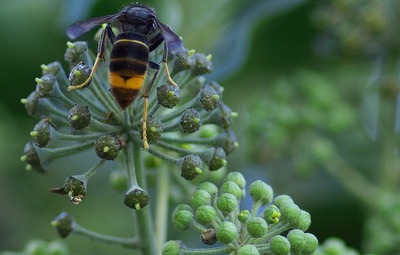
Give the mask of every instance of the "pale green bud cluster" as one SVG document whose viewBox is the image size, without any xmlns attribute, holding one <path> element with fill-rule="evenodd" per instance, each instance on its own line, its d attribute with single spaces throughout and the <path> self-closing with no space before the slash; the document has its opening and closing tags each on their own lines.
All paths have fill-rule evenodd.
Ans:
<svg viewBox="0 0 400 255">
<path fill-rule="evenodd" d="M 260 180 L 252 182 L 248 187 L 248 192 L 253 202 L 251 208 L 240 208 L 241 201 L 246 200 L 246 181 L 240 172 L 230 172 L 219 189 L 213 184 L 209 182 L 201 183 L 192 195 L 188 204 L 182 204 L 176 207 L 173 213 L 172 222 L 176 229 L 184 232 L 192 229 L 200 232 L 200 238 L 203 243 L 209 245 L 220 244 L 216 247 L 191 249 L 185 247 L 181 241 L 169 241 L 164 246 L 163 255 L 191 254 L 195 251 L 207 254 L 267 254 L 280 255 L 297 254 L 302 255 L 313 254 L 317 248 L 319 242 L 314 235 L 306 232 L 311 223 L 310 214 L 297 206 L 289 195 L 274 196 L 272 187 Z"/>
</svg>

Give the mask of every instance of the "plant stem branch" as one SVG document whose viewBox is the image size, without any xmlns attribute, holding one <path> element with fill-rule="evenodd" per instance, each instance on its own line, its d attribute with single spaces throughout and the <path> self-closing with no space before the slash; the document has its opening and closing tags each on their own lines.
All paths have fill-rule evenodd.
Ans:
<svg viewBox="0 0 400 255">
<path fill-rule="evenodd" d="M 133 238 L 124 238 L 111 236 L 97 233 L 93 231 L 87 229 L 81 226 L 75 222 L 72 223 L 73 233 L 84 236 L 94 241 L 113 245 L 120 246 L 128 248 L 137 248 L 138 244 L 137 239 Z"/>
<path fill-rule="evenodd" d="M 158 187 L 157 192 L 156 216 L 155 221 L 157 241 L 157 245 L 159 250 L 161 250 L 163 245 L 166 241 L 168 216 L 168 205 L 170 190 L 170 173 L 164 166 L 160 171 L 157 180 Z"/>
</svg>

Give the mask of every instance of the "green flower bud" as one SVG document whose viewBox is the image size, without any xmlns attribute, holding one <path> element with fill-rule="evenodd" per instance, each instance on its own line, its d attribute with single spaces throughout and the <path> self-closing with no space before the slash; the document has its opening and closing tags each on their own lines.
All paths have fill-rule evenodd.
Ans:
<svg viewBox="0 0 400 255">
<path fill-rule="evenodd" d="M 246 182 L 246 181 L 243 175 L 239 172 L 229 172 L 224 181 L 226 182 L 231 181 L 235 183 L 239 186 L 239 188 L 243 190 L 245 188 Z"/>
<path fill-rule="evenodd" d="M 202 173 L 202 167 L 203 163 L 200 157 L 196 154 L 192 154 L 184 157 L 182 162 L 181 169 L 181 176 L 187 180 L 192 180 L 198 175 Z"/>
<path fill-rule="evenodd" d="M 226 181 L 228 182 L 224 182 L 220 188 L 220 194 L 227 193 L 229 193 L 233 195 L 238 199 L 236 200 L 242 200 L 244 196 L 244 191 L 235 183 L 231 181 Z"/>
<path fill-rule="evenodd" d="M 52 226 L 56 227 L 58 234 L 63 238 L 67 237 L 73 229 L 72 230 L 72 226 L 74 221 L 73 216 L 65 212 L 63 212 L 57 216 L 52 222 Z"/>
<path fill-rule="evenodd" d="M 308 230 L 311 224 L 311 215 L 307 211 L 301 210 L 300 216 L 298 220 L 295 224 L 295 228 L 297 228 L 304 231 Z"/>
<path fill-rule="evenodd" d="M 43 168 L 41 164 L 40 159 L 39 157 L 36 149 L 32 142 L 28 142 L 25 146 L 24 151 L 24 156 L 20 158 L 27 163 L 27 169 L 31 169 L 32 168 L 38 171 L 39 172 L 44 173 L 46 172 Z"/>
<path fill-rule="evenodd" d="M 79 42 L 73 42 L 75 43 L 68 42 L 67 45 L 68 46 L 64 56 L 64 58 L 69 64 L 73 65 L 77 63 L 81 58 L 81 55 L 87 51 L 88 47 L 86 42 L 77 41 Z"/>
<path fill-rule="evenodd" d="M 162 255 L 181 255 L 182 242 L 178 240 L 172 240 L 165 243 L 162 248 Z"/>
<path fill-rule="evenodd" d="M 276 196 L 274 200 L 275 205 L 279 207 L 283 204 L 288 202 L 293 203 L 293 199 L 290 196 L 286 195 L 278 195 L 280 196 Z"/>
<path fill-rule="evenodd" d="M 198 208 L 203 205 L 211 205 L 212 199 L 211 195 L 206 191 L 204 190 L 196 190 L 192 195 L 190 202 L 191 207 L 196 210 Z"/>
<path fill-rule="evenodd" d="M 238 201 L 236 197 L 232 194 L 228 193 L 223 193 L 218 196 L 217 199 L 216 204 L 217 202 L 217 208 L 222 212 L 226 214 L 227 214 L 235 210 L 238 206 Z"/>
<path fill-rule="evenodd" d="M 222 147 L 225 151 L 227 155 L 233 151 L 238 145 L 234 132 L 231 130 L 226 130 L 226 131 L 221 133 L 217 136 L 215 145 L 218 146 Z"/>
<path fill-rule="evenodd" d="M 36 91 L 33 91 L 26 99 L 22 99 L 21 102 L 23 102 L 25 106 L 25 108 L 29 116 L 35 117 L 37 112 L 38 107 L 38 103 L 39 95 Z"/>
<path fill-rule="evenodd" d="M 194 52 L 195 51 L 187 51 L 189 50 L 183 48 L 174 54 L 174 58 L 171 76 L 173 76 L 182 71 L 187 70 L 193 68 L 196 62 L 194 56 L 193 58 Z"/>
<path fill-rule="evenodd" d="M 323 254 L 335 255 L 339 255 L 344 254 L 347 248 L 346 245 L 343 240 L 333 237 L 331 237 L 324 241 L 323 246 L 324 253 Z"/>
<path fill-rule="evenodd" d="M 266 221 L 269 224 L 278 223 L 280 219 L 281 215 L 281 214 L 278 207 L 274 205 L 268 205 L 263 212 L 263 217 Z"/>
<path fill-rule="evenodd" d="M 109 177 L 109 181 L 111 185 L 111 187 L 115 189 L 117 191 L 124 191 L 128 189 L 128 176 L 126 172 L 119 169 L 114 169 L 111 173 Z"/>
<path fill-rule="evenodd" d="M 177 105 L 180 99 L 180 92 L 179 87 L 169 84 L 164 84 L 158 87 L 157 88 L 157 99 L 159 104 L 167 108 L 171 109 Z"/>
<path fill-rule="evenodd" d="M 50 192 L 69 196 L 71 201 L 75 204 L 79 204 L 82 201 L 86 194 L 87 189 L 86 185 L 86 180 L 79 175 L 75 175 L 77 176 L 71 176 L 67 177 L 64 183 L 62 188 L 55 188 L 50 190 Z"/>
<path fill-rule="evenodd" d="M 37 83 L 36 88 L 36 92 L 38 93 L 39 97 L 45 97 L 50 95 L 52 90 L 55 85 L 58 86 L 56 79 L 56 77 L 52 74 L 48 74 L 36 79 Z"/>
<path fill-rule="evenodd" d="M 85 128 L 90 125 L 91 121 L 91 113 L 88 106 L 78 105 L 75 106 L 69 110 L 69 113 L 67 119 L 68 123 L 76 130 L 80 130 Z"/>
<path fill-rule="evenodd" d="M 23 254 L 36 255 L 45 255 L 49 254 L 47 248 L 47 242 L 43 240 L 37 239 L 33 239 L 28 242 L 25 247 L 25 253 Z"/>
<path fill-rule="evenodd" d="M 193 209 L 190 205 L 186 204 L 180 204 L 175 208 L 173 213 L 177 212 L 181 210 L 186 210 L 191 212 L 192 213 L 193 213 Z"/>
<path fill-rule="evenodd" d="M 191 70 L 192 74 L 193 77 L 203 75 L 211 72 L 213 68 L 211 60 L 211 55 L 207 56 L 203 54 L 199 53 L 195 53 L 194 56 L 195 61 L 195 65 L 193 69 Z"/>
<path fill-rule="evenodd" d="M 222 103 L 220 103 L 218 108 L 215 108 L 210 114 L 204 122 L 204 124 L 214 124 L 223 128 L 226 129 L 230 127 L 232 123 L 232 117 L 235 116 L 232 111 L 229 107 Z"/>
<path fill-rule="evenodd" d="M 172 215 L 172 221 L 175 228 L 179 231 L 185 232 L 186 231 L 193 225 L 194 216 L 192 212 L 187 210 L 175 210 L 173 214 Z"/>
<path fill-rule="evenodd" d="M 305 243 L 303 248 L 301 252 L 306 255 L 311 254 L 313 254 L 316 250 L 318 246 L 318 240 L 315 235 L 314 235 L 310 233 L 305 233 Z"/>
<path fill-rule="evenodd" d="M 195 216 L 196 221 L 202 225 L 206 225 L 204 226 L 211 224 L 215 219 L 217 215 L 215 208 L 209 205 L 203 205 L 196 209 Z"/>
<path fill-rule="evenodd" d="M 96 153 L 99 158 L 108 160 L 112 160 L 116 159 L 118 155 L 120 150 L 122 149 L 124 144 L 120 138 L 115 136 L 116 135 L 103 135 L 98 138 L 95 142 L 95 149 Z"/>
<path fill-rule="evenodd" d="M 245 210 L 241 211 L 238 215 L 238 219 L 241 223 L 245 223 L 250 219 L 251 215 L 249 211 L 250 210 Z"/>
<path fill-rule="evenodd" d="M 61 69 L 62 71 L 62 67 L 60 63 L 61 62 L 56 61 L 56 62 L 49 63 L 48 65 L 41 65 L 42 70 L 42 74 L 44 75 L 51 74 L 55 76 L 57 76 L 59 73 Z"/>
<path fill-rule="evenodd" d="M 217 242 L 216 231 L 214 229 L 210 228 L 202 232 L 202 234 L 200 236 L 201 240 L 204 244 L 211 245 L 215 244 Z"/>
<path fill-rule="evenodd" d="M 199 153 L 199 155 L 204 162 L 209 166 L 209 171 L 214 171 L 219 169 L 227 164 L 225 151 L 220 147 L 213 147 L 205 150 Z"/>
<path fill-rule="evenodd" d="M 223 244 L 228 244 L 237 239 L 238 237 L 238 232 L 237 228 L 235 224 L 229 221 L 223 221 L 219 226 L 216 232 L 216 236 L 218 241 Z"/>
<path fill-rule="evenodd" d="M 148 205 L 150 198 L 149 194 L 141 188 L 135 185 L 133 185 L 126 193 L 124 199 L 124 204 L 128 207 L 137 210 L 139 210 L 143 208 Z"/>
<path fill-rule="evenodd" d="M 217 108 L 220 103 L 220 95 L 216 92 L 214 88 L 208 84 L 206 84 L 202 89 L 201 93 L 200 94 L 200 101 L 202 106 L 207 112 L 211 111 L 216 108 Z"/>
<path fill-rule="evenodd" d="M 301 210 L 297 205 L 292 202 L 287 202 L 282 204 L 278 207 L 281 213 L 281 220 L 291 224 L 295 224 L 299 219 L 301 214 Z"/>
<path fill-rule="evenodd" d="M 223 167 L 227 164 L 226 158 L 226 154 L 222 147 L 216 147 L 212 158 L 209 164 L 209 169 L 210 171 L 214 171 L 219 169 Z"/>
<path fill-rule="evenodd" d="M 71 71 L 69 77 L 69 84 L 70 86 L 74 86 L 79 85 L 85 82 L 89 77 L 92 70 L 91 69 L 91 68 L 82 62 L 79 62 Z M 90 84 L 89 82 L 88 85 Z"/>
<path fill-rule="evenodd" d="M 272 237 L 270 241 L 270 248 L 273 255 L 285 255 L 289 254 L 290 250 L 291 247 L 289 242 L 285 237 L 278 235 L 273 237 Z"/>
<path fill-rule="evenodd" d="M 146 131 L 148 141 L 151 142 L 156 142 L 161 136 L 163 132 L 163 126 L 160 120 L 152 116 L 148 116 L 147 123 L 147 133 Z M 141 134 L 142 136 L 142 131 Z"/>
<path fill-rule="evenodd" d="M 250 184 L 249 191 L 250 195 L 255 203 L 260 203 L 261 205 L 265 205 L 269 203 L 273 200 L 273 191 L 271 187 L 271 186 L 260 180 L 258 180 Z"/>
<path fill-rule="evenodd" d="M 47 246 L 47 250 L 50 255 L 70 255 L 70 252 L 68 247 L 65 243 L 60 240 L 53 240 L 55 241 L 51 241 Z"/>
<path fill-rule="evenodd" d="M 37 124 L 36 124 L 32 132 L 30 133 L 36 146 L 41 147 L 39 148 L 46 147 L 50 141 L 51 137 L 51 128 L 53 128 L 53 125 L 50 119 L 47 118 L 42 120 Z"/>
<path fill-rule="evenodd" d="M 290 243 L 291 247 L 291 251 L 295 252 L 296 253 L 301 253 L 299 252 L 303 249 L 305 242 L 305 234 L 302 230 L 298 229 L 293 229 L 287 234 L 287 238 Z"/>
<path fill-rule="evenodd" d="M 259 238 L 263 236 L 267 233 L 268 229 L 268 225 L 264 219 L 260 217 L 253 217 L 249 219 L 246 224 L 247 230 L 250 236 L 254 238 Z"/>
<path fill-rule="evenodd" d="M 202 124 L 200 114 L 198 111 L 192 108 L 188 108 L 182 115 L 180 120 L 180 124 L 183 132 L 188 133 L 193 133 L 197 131 L 198 131 Z"/>
<path fill-rule="evenodd" d="M 200 184 L 197 189 L 200 190 L 204 190 L 209 193 L 212 197 L 218 194 L 218 189 L 216 185 L 214 183 L 210 182 L 204 182 Z"/>
<path fill-rule="evenodd" d="M 260 254 L 258 250 L 254 245 L 250 244 L 246 244 L 244 245 L 238 249 L 236 254 L 239 255 L 260 255 Z"/>
<path fill-rule="evenodd" d="M 215 81 L 209 81 L 208 84 L 210 86 L 216 91 L 219 96 L 222 96 L 222 94 L 224 90 L 224 89 L 220 84 Z"/>
</svg>

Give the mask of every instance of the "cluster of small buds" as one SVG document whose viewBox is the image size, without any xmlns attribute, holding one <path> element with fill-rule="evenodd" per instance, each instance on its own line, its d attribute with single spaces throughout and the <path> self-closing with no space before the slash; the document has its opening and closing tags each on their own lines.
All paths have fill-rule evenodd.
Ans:
<svg viewBox="0 0 400 255">
<path fill-rule="evenodd" d="M 35 238 L 28 241 L 25 245 L 24 249 L 21 251 L 2 251 L 1 250 L 0 255 L 68 255 L 72 254 L 69 249 L 68 247 L 63 241 L 59 240 L 46 241 L 44 240 Z"/>
<path fill-rule="evenodd" d="M 355 249 L 346 245 L 343 240 L 334 237 L 330 237 L 322 243 L 321 243 L 316 251 L 313 255 L 360 255 L 360 253 Z"/>
<path fill-rule="evenodd" d="M 134 149 L 146 147 L 142 132 L 146 132 L 149 147 L 147 152 L 155 157 L 173 164 L 179 168 L 184 179 L 191 180 L 203 172 L 205 165 L 211 171 L 217 170 L 227 165 L 226 157 L 237 145 L 234 133 L 230 129 L 232 118 L 236 116 L 222 101 L 223 88 L 216 81 L 208 81 L 202 76 L 212 71 L 211 56 L 182 49 L 170 56 L 168 63 L 172 79 L 178 86 L 171 84 L 163 70 L 160 71 L 149 96 L 147 126 L 143 128 L 143 99 L 140 94 L 127 109 L 122 110 L 109 91 L 107 65 L 100 65 L 92 77 L 90 76 L 94 62 L 93 54 L 89 50 L 86 42 L 68 42 L 65 57 L 71 70 L 68 76 L 59 62 L 42 65 L 42 77 L 36 79 L 36 89 L 26 98 L 21 100 L 29 115 L 41 119 L 31 132 L 32 140 L 27 143 L 21 160 L 25 162 L 28 170 L 33 169 L 43 173 L 48 171 L 48 164 L 58 158 L 74 155 L 82 151 L 92 149 L 100 162 L 83 174 L 68 177 L 63 186 L 50 190 L 56 193 L 68 195 L 73 203 L 80 203 L 87 193 L 87 182 L 106 160 L 119 160 L 121 169 L 127 169 L 126 179 L 129 185 L 124 202 L 130 208 L 139 209 L 148 204 L 150 195 L 138 185 L 132 156 Z M 150 53 L 151 60 L 156 62 L 161 60 L 162 46 Z M 80 89 L 69 91 L 71 87 L 81 84 L 90 77 L 90 82 Z M 149 83 L 154 71 L 149 69 L 143 88 Z M 106 63 L 111 48 L 106 48 Z"/>
<path fill-rule="evenodd" d="M 352 56 L 361 54 L 380 55 L 387 51 L 389 52 L 398 51 L 399 39 L 395 24 L 399 24 L 400 16 L 398 12 L 400 5 L 399 1 L 376 1 L 350 0 L 347 1 L 337 0 L 326 2 L 321 2 L 314 12 L 313 17 L 315 25 L 324 30 L 324 34 L 317 45 L 316 49 L 323 54 L 333 54 L 337 57 L 336 49 L 340 49 L 342 53 L 348 56 Z"/>
<path fill-rule="evenodd" d="M 186 248 L 182 241 L 168 241 L 163 248 L 163 255 L 194 254 L 194 250 L 199 254 L 227 254 L 248 255 L 271 254 L 275 255 L 298 254 L 312 254 L 316 251 L 318 244 L 317 238 L 312 233 L 305 233 L 311 223 L 311 218 L 309 213 L 299 208 L 288 195 L 281 195 L 274 197 L 272 188 L 264 182 L 259 180 L 255 181 L 249 185 L 249 193 L 253 202 L 251 210 L 241 210 L 239 205 L 246 195 L 246 181 L 240 172 L 230 172 L 219 189 L 211 182 L 201 183 L 192 195 L 189 204 L 179 204 L 172 213 L 172 220 L 175 228 L 180 231 L 187 231 L 192 228 L 200 232 L 200 239 L 204 244 L 213 245 L 217 243 L 222 244 L 208 248 L 192 249 Z M 285 238 L 282 233 L 287 233 Z"/>
</svg>

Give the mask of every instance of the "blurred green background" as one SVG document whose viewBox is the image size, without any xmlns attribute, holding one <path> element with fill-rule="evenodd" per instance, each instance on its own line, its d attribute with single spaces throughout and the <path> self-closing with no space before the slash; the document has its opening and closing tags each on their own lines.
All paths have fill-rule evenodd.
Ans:
<svg viewBox="0 0 400 255">
<path fill-rule="evenodd" d="M 224 102 L 240 115 L 233 125 L 240 146 L 228 159 L 228 170 L 241 172 L 250 180 L 262 178 L 273 186 L 277 194 L 289 194 L 301 207 L 311 213 L 313 221 L 310 231 L 322 241 L 329 236 L 337 236 L 344 239 L 347 244 L 362 249 L 373 249 L 365 244 L 370 235 L 366 229 L 372 212 L 360 193 L 360 189 L 352 190 L 352 175 L 342 175 L 334 170 L 336 166 L 349 167 L 373 183 L 393 194 L 398 191 L 398 163 L 386 155 L 398 148 L 397 104 L 399 35 L 395 30 L 399 20 L 399 3 L 395 1 L 330 0 L 322 1 L 278 0 L 241 1 L 237 0 L 170 0 L 166 1 L 141 1 L 156 8 L 160 21 L 169 24 L 183 39 L 186 48 L 213 55 L 214 71 L 208 78 L 215 79 L 225 88 Z M 0 121 L 0 160 L 1 164 L 0 195 L 2 207 L 0 211 L 0 250 L 21 250 L 26 242 L 33 237 L 48 240 L 58 238 L 49 222 L 62 210 L 68 210 L 84 226 L 102 233 L 128 236 L 131 230 L 123 219 L 130 219 L 130 212 L 122 205 L 121 195 L 108 187 L 106 170 L 97 175 L 90 187 L 94 192 L 78 207 L 48 192 L 49 188 L 58 186 L 66 176 L 86 169 L 92 162 L 64 159 L 55 163 L 52 170 L 45 175 L 25 171 L 24 166 L 19 160 L 36 120 L 28 117 L 20 100 L 30 94 L 36 84 L 34 79 L 41 76 L 40 65 L 63 59 L 67 39 L 64 32 L 67 26 L 79 20 L 114 13 L 131 2 L 122 0 L 61 1 L 43 0 L 2 0 L 0 4 L 1 42 L 0 52 L 2 67 L 0 71 L 3 91 L 0 95 L 0 112 L 4 118 Z M 127 251 L 121 248 L 110 247 L 74 236 L 66 240 L 74 254 L 121 254 Z M 94 32 L 82 37 L 95 50 L 97 46 L 93 39 Z M 396 254 L 390 242 L 382 249 L 389 254 Z M 108 163 L 110 169 L 114 163 Z"/>
</svg>

